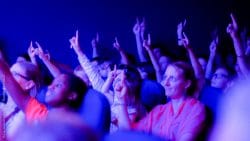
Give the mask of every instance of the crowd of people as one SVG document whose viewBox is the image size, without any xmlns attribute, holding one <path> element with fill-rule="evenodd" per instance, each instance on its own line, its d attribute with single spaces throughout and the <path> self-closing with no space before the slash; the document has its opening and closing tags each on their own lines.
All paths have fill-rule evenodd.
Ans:
<svg viewBox="0 0 250 141">
<path fill-rule="evenodd" d="M 242 37 L 235 16 L 231 14 L 231 22 L 225 30 L 233 43 L 235 54 L 230 56 L 231 60 L 236 59 L 229 67 L 226 59 L 218 51 L 221 37 L 215 33 L 210 45 L 208 58 L 201 57 L 200 54 L 196 54 L 185 31 L 186 19 L 177 25 L 177 44 L 185 49 L 187 56 L 187 60 L 180 60 L 176 57 L 171 56 L 164 52 L 164 48 L 153 45 L 151 41 L 151 35 L 145 33 L 146 27 L 145 18 L 141 21 L 137 19 L 133 29 L 139 61 L 133 60 L 121 46 L 116 37 L 113 46 L 120 54 L 120 64 L 115 64 L 112 58 L 104 58 L 99 55 L 99 34 L 91 42 L 93 51 L 92 58 L 88 58 L 80 43 L 78 30 L 69 41 L 69 47 L 75 54 L 79 63 L 75 68 L 71 68 L 64 64 L 55 62 L 38 42 L 31 42 L 26 54 L 18 56 L 15 63 L 9 66 L 2 54 L 0 61 L 0 77 L 2 90 L 0 106 L 0 140 L 21 141 L 39 140 L 54 141 L 89 140 L 93 141 L 102 140 L 162 140 L 181 141 L 204 140 L 246 140 L 250 140 L 249 131 L 250 116 L 249 101 L 249 71 L 248 58 L 250 50 L 250 38 L 247 34 Z"/>
</svg>

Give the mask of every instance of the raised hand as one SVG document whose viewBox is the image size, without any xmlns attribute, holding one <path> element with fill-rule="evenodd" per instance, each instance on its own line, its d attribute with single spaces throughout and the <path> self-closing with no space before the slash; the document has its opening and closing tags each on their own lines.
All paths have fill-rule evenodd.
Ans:
<svg viewBox="0 0 250 141">
<path fill-rule="evenodd" d="M 38 55 L 40 59 L 41 58 L 43 60 L 50 60 L 50 56 L 47 50 L 45 54 L 41 46 L 38 42 L 35 42 L 35 43 L 37 47 L 35 53 L 36 51 L 36 55 Z"/>
<path fill-rule="evenodd" d="M 79 34 L 77 29 L 75 36 L 72 37 L 69 41 L 71 45 L 70 44 L 70 48 L 73 48 L 76 52 L 80 51 L 79 38 Z"/>
<path fill-rule="evenodd" d="M 179 23 L 177 26 L 177 31 L 178 45 L 181 46 L 183 45 L 183 41 L 181 40 L 185 37 L 183 37 L 183 32 L 184 28 L 186 25 L 186 18 L 184 21 Z"/>
<path fill-rule="evenodd" d="M 93 38 L 91 42 L 92 48 L 96 48 L 99 43 L 99 34 L 97 33 L 95 38 L 94 39 Z"/>
<path fill-rule="evenodd" d="M 210 52 L 211 53 L 209 54 L 214 56 L 216 53 L 217 46 L 218 44 L 218 39 L 219 41 L 218 35 L 210 44 L 209 48 Z"/>
<path fill-rule="evenodd" d="M 140 25 L 139 19 L 137 17 L 136 22 L 136 23 L 133 28 L 133 31 L 135 35 L 140 35 L 141 28 Z"/>
<path fill-rule="evenodd" d="M 148 38 L 149 39 L 145 40 L 144 39 L 143 46 L 146 50 L 150 50 L 151 48 L 151 38 L 150 34 L 148 34 Z"/>
<path fill-rule="evenodd" d="M 183 32 L 183 36 L 182 43 L 185 48 L 188 49 L 190 48 L 190 43 L 188 38 L 186 34 L 184 33 L 186 32 Z"/>
<path fill-rule="evenodd" d="M 229 33 L 231 37 L 235 37 L 237 35 L 238 29 L 238 25 L 235 18 L 233 14 L 231 12 L 230 16 L 232 21 L 231 20 L 231 24 L 230 22 L 229 25 L 227 27 L 227 33 Z"/>
<path fill-rule="evenodd" d="M 36 54 L 35 51 L 35 47 L 34 49 L 33 44 L 31 40 L 29 47 L 28 48 L 28 54 L 30 58 L 34 58 Z"/>
<path fill-rule="evenodd" d="M 141 39 L 144 40 L 144 35 L 146 27 L 145 18 L 143 18 L 142 22 L 140 24 L 140 31 Z"/>
<path fill-rule="evenodd" d="M 182 31 L 183 33 L 184 28 L 186 25 L 186 18 L 184 21 L 180 22 L 177 26 L 177 35 L 181 35 L 182 37 Z"/>
<path fill-rule="evenodd" d="M 115 42 L 113 43 L 113 47 L 119 51 L 121 50 L 120 44 L 119 43 L 117 37 L 115 37 Z"/>
<path fill-rule="evenodd" d="M 114 69 L 113 70 L 109 72 L 108 77 L 108 79 L 112 80 L 112 81 L 116 78 L 117 74 L 117 69 L 116 65 L 114 65 Z"/>
</svg>

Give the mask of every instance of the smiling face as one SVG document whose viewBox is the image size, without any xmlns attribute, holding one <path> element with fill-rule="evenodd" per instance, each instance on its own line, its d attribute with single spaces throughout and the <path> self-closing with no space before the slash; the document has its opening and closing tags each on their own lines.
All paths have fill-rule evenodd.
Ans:
<svg viewBox="0 0 250 141">
<path fill-rule="evenodd" d="M 165 90 L 165 95 L 172 99 L 177 99 L 182 97 L 185 96 L 188 86 L 189 88 L 190 82 L 191 81 L 184 79 L 183 70 L 180 69 L 175 66 L 171 65 L 169 65 L 166 70 L 164 76 L 162 83 L 161 83 Z"/>
<path fill-rule="evenodd" d="M 122 89 L 122 80 L 124 76 L 122 75 L 125 75 L 121 73 L 123 73 L 123 70 L 117 70 L 117 75 L 114 80 L 113 83 L 113 88 L 115 92 L 120 92 Z"/>
</svg>

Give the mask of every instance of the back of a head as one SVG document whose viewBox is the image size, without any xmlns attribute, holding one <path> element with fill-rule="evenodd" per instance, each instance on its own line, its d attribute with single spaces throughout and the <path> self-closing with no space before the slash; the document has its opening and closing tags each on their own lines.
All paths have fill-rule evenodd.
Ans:
<svg viewBox="0 0 250 141">
<path fill-rule="evenodd" d="M 82 103 L 82 101 L 88 88 L 87 89 L 87 85 L 78 77 L 70 73 L 68 73 L 64 75 L 68 76 L 67 77 L 67 79 L 69 83 L 69 89 L 71 92 L 75 92 L 77 94 L 77 98 L 73 101 L 71 101 L 68 103 L 70 107 L 77 110 L 81 105 Z"/>
<path fill-rule="evenodd" d="M 16 134 L 9 140 L 12 141 L 35 141 L 33 140 L 40 141 L 75 141 L 79 140 L 90 141 L 97 141 L 99 137 L 97 135 L 92 129 L 85 125 L 81 118 L 74 114 L 70 113 L 58 113 L 50 114 L 46 121 L 41 122 L 34 124 L 22 124 L 24 125 L 19 128 L 22 130 L 18 130 Z M 66 118 L 61 118 L 64 117 Z"/>
<path fill-rule="evenodd" d="M 234 86 L 228 91 L 228 93 L 223 96 L 218 113 L 219 113 L 217 122 L 215 125 L 214 129 L 210 138 L 211 141 L 222 141 L 220 140 L 233 141 L 235 140 L 240 141 L 248 141 L 250 138 L 250 133 L 249 135 L 250 127 L 249 125 L 250 121 L 250 94 L 249 96 L 250 88 L 250 81 L 248 80 L 243 80 L 245 81 L 241 81 L 235 82 Z"/>
<path fill-rule="evenodd" d="M 163 141 L 166 140 L 159 137 L 152 135 L 140 132 L 132 131 L 124 131 L 120 130 L 120 131 L 114 133 L 106 136 L 104 140 L 105 141 Z"/>
</svg>

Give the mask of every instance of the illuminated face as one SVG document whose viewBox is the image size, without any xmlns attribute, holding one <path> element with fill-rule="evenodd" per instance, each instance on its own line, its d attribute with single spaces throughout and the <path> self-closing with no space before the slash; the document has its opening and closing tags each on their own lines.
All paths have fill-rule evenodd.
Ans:
<svg viewBox="0 0 250 141">
<path fill-rule="evenodd" d="M 182 70 L 174 66 L 170 65 L 169 65 L 166 70 L 162 83 L 161 83 L 165 90 L 165 92 L 166 96 L 172 99 L 177 99 L 182 97 L 185 96 L 186 90 L 188 88 L 189 84 L 189 82 L 184 79 L 183 72 Z"/>
<path fill-rule="evenodd" d="M 229 75 L 226 69 L 222 68 L 218 68 L 213 75 L 212 79 L 211 80 L 211 86 L 216 88 L 220 88 L 222 89 L 226 88 L 228 81 L 229 81 L 228 78 Z"/>
<path fill-rule="evenodd" d="M 124 76 L 124 74 L 123 70 L 117 70 L 117 75 L 114 80 L 113 83 L 113 87 L 115 92 L 120 92 L 122 89 L 122 80 Z"/>
<path fill-rule="evenodd" d="M 52 83 L 48 88 L 46 95 L 45 101 L 51 106 L 59 106 L 67 101 L 68 96 L 70 92 L 69 88 L 69 84 L 67 75 L 63 74 L 60 75 L 54 79 Z"/>
</svg>

